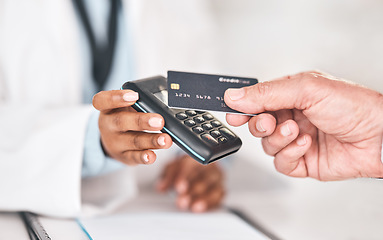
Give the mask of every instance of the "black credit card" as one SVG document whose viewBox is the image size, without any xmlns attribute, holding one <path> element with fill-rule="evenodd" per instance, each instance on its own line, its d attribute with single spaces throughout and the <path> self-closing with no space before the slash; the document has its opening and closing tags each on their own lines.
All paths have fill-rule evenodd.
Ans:
<svg viewBox="0 0 383 240">
<path fill-rule="evenodd" d="M 236 113 L 242 113 L 228 107 L 224 102 L 224 93 L 229 88 L 240 88 L 256 84 L 258 80 L 254 78 L 249 78 L 230 76 L 206 74 L 174 71 L 168 71 L 168 106 L 172 108 L 177 108 L 210 111 L 216 111 Z"/>
</svg>

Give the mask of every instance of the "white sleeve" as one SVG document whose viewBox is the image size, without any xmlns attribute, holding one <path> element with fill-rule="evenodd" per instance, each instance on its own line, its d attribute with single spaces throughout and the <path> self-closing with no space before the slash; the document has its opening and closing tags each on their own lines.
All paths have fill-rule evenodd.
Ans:
<svg viewBox="0 0 383 240">
<path fill-rule="evenodd" d="M 72 217 L 80 214 L 81 202 L 80 192 L 81 188 L 81 173 L 85 131 L 91 110 L 91 106 L 77 106 L 61 108 L 41 109 L 23 104 L 12 105 L 2 104 L 0 109 L 0 211 L 20 211 L 24 210 L 31 211 L 41 214 L 63 217 Z"/>
</svg>

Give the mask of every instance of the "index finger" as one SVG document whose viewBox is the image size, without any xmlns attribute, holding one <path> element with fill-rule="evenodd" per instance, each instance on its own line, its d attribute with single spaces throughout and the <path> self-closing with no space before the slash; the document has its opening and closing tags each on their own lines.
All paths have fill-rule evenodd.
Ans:
<svg viewBox="0 0 383 240">
<path fill-rule="evenodd" d="M 132 105 L 137 101 L 139 97 L 138 93 L 131 90 L 112 90 L 108 91 L 102 91 L 94 95 L 92 102 L 93 102 L 93 105 L 97 110 L 102 111 L 106 111 L 118 108 L 127 107 Z"/>
<path fill-rule="evenodd" d="M 233 114 L 227 113 L 226 116 L 226 120 L 229 125 L 237 127 L 242 125 L 246 123 L 250 120 L 250 116 L 245 115 Z"/>
</svg>

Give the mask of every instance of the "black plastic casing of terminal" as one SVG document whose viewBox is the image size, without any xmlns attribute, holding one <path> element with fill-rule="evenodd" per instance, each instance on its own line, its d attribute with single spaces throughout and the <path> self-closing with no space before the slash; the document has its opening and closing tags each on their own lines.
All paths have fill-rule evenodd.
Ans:
<svg viewBox="0 0 383 240">
<path fill-rule="evenodd" d="M 227 142 L 218 144 L 212 144 L 202 139 L 200 134 L 194 133 L 191 128 L 186 126 L 183 120 L 177 119 L 175 115 L 180 112 L 186 112 L 182 109 L 170 108 L 153 94 L 167 89 L 167 79 L 161 76 L 156 76 L 149 78 L 127 82 L 122 87 L 122 89 L 130 89 L 139 93 L 139 100 L 132 106 L 137 112 L 158 113 L 164 118 L 165 122 L 164 128 L 161 131 L 169 134 L 174 142 L 189 155 L 202 164 L 208 164 L 233 153 L 239 150 L 242 144 L 240 138 L 231 131 L 230 135 Z M 223 125 L 222 123 L 222 128 L 228 128 Z"/>
</svg>

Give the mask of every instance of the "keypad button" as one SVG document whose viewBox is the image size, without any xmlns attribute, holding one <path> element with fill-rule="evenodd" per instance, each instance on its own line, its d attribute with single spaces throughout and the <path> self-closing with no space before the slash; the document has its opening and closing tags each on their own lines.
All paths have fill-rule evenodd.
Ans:
<svg viewBox="0 0 383 240">
<path fill-rule="evenodd" d="M 203 117 L 207 120 L 211 120 L 215 118 L 210 114 L 204 114 Z"/>
<path fill-rule="evenodd" d="M 229 139 L 234 139 L 236 137 L 234 133 L 232 133 L 229 129 L 225 128 L 220 128 L 219 130 L 222 134 L 223 135 Z"/>
<path fill-rule="evenodd" d="M 183 120 L 189 117 L 184 113 L 182 112 L 178 113 L 177 112 L 176 116 L 179 120 Z"/>
<path fill-rule="evenodd" d="M 223 143 L 225 143 L 229 140 L 227 138 L 223 137 L 219 137 L 218 140 L 218 142 L 222 144 Z"/>
<path fill-rule="evenodd" d="M 211 130 L 212 128 L 213 130 L 213 126 L 211 124 L 207 123 L 206 124 L 202 124 L 202 127 L 207 131 Z"/>
<path fill-rule="evenodd" d="M 205 131 L 204 130 L 202 127 L 198 126 L 193 128 L 192 127 L 193 132 L 197 133 L 198 134 L 199 134 Z"/>
<path fill-rule="evenodd" d="M 211 122 L 211 125 L 214 127 L 219 127 L 223 124 L 222 123 L 216 120 L 215 120 Z"/>
<path fill-rule="evenodd" d="M 218 130 L 214 130 L 210 132 L 211 136 L 214 136 L 212 137 L 217 138 L 221 136 L 221 134 Z"/>
<path fill-rule="evenodd" d="M 194 111 L 192 110 L 188 110 L 184 112 L 189 116 L 194 116 L 198 114 Z"/>
<path fill-rule="evenodd" d="M 196 123 L 201 123 L 205 122 L 205 119 L 203 117 L 199 116 L 197 117 L 195 117 L 194 120 Z"/>
<path fill-rule="evenodd" d="M 194 120 L 189 119 L 189 120 L 184 121 L 184 124 L 190 127 L 197 125 L 196 124 Z"/>
<path fill-rule="evenodd" d="M 206 112 L 202 111 L 196 111 L 197 114 L 204 114 Z"/>
<path fill-rule="evenodd" d="M 217 140 L 213 138 L 210 134 L 205 134 L 201 135 L 201 138 L 207 142 L 213 145 L 217 145 L 219 144 Z"/>
</svg>

